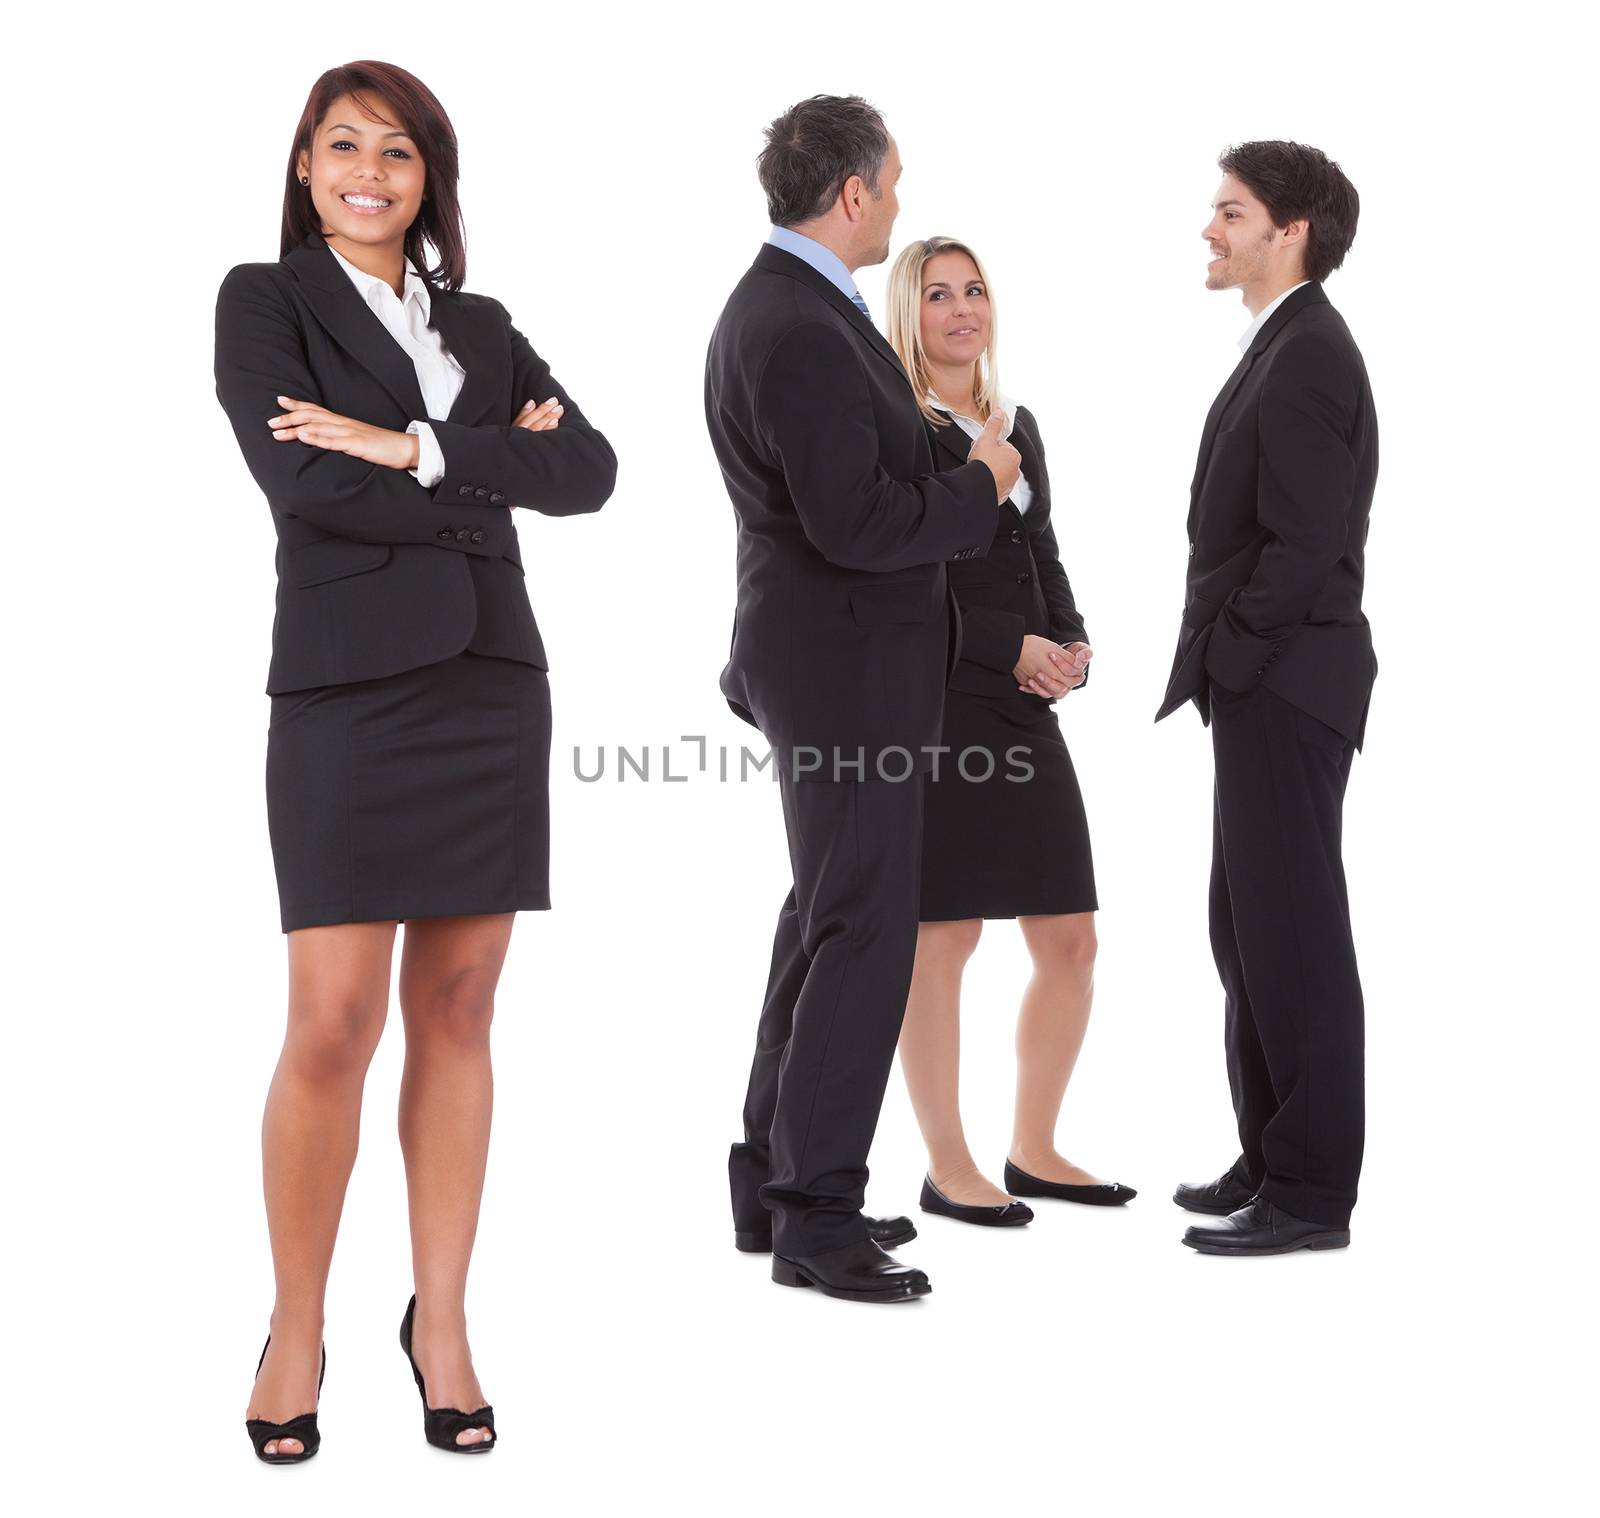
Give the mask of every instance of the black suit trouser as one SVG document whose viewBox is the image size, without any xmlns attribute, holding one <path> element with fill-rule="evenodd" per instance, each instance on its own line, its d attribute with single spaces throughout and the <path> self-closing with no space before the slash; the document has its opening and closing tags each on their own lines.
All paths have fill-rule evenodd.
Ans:
<svg viewBox="0 0 1600 1518">
<path fill-rule="evenodd" d="M 772 1230 L 774 1251 L 788 1256 L 820 1254 L 868 1237 L 862 1213 L 869 1153 L 904 1014 L 915 956 L 918 927 L 923 776 L 900 781 L 796 781 L 778 772 L 794 883 L 780 912 L 744 1111 L 744 1141 L 731 1146 L 729 1169 L 736 1231 Z"/>
<path fill-rule="evenodd" d="M 1262 686 L 1242 695 L 1211 684 L 1210 707 L 1216 782 L 1210 912 L 1211 946 L 1224 991 L 1227 1064 L 1242 1150 L 1239 1170 L 1261 1195 L 1295 1217 L 1337 1228 L 1347 1227 L 1356 1194 L 1364 1141 L 1364 1012 L 1341 855 L 1342 806 L 1354 751 L 1351 741 Z"/>
</svg>

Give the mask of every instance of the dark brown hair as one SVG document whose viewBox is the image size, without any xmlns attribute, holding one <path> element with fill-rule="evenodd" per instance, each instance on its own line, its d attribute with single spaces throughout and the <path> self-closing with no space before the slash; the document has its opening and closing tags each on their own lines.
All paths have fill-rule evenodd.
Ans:
<svg viewBox="0 0 1600 1518">
<path fill-rule="evenodd" d="M 758 177 L 767 198 L 769 217 L 775 226 L 792 227 L 824 214 L 833 204 L 849 177 L 860 176 L 875 199 L 882 197 L 879 178 L 888 150 L 889 136 L 881 115 L 861 97 L 816 95 L 793 106 L 766 128 L 766 145 L 758 159 Z"/>
<path fill-rule="evenodd" d="M 1359 213 L 1359 196 L 1338 165 L 1318 149 L 1293 142 L 1270 140 L 1244 143 L 1228 149 L 1218 160 L 1218 167 L 1247 186 L 1266 207 L 1275 227 L 1282 228 L 1298 218 L 1309 222 L 1304 252 L 1304 273 L 1308 280 L 1320 282 L 1341 265 L 1354 239 Z"/>
<path fill-rule="evenodd" d="M 395 64 L 363 59 L 325 71 L 313 85 L 295 133 L 288 162 L 280 244 L 280 257 L 321 231 L 322 222 L 314 206 L 309 187 L 299 182 L 297 154 L 311 152 L 313 136 L 337 98 L 350 95 L 370 116 L 387 121 L 385 105 L 400 119 L 389 123 L 405 131 L 415 143 L 426 169 L 426 190 L 422 205 L 406 233 L 403 250 L 430 284 L 453 290 L 461 289 L 465 278 L 465 241 L 458 196 L 459 155 L 455 131 L 437 98 L 418 78 Z M 430 268 L 424 246 L 425 240 L 438 252 L 439 262 Z"/>
</svg>

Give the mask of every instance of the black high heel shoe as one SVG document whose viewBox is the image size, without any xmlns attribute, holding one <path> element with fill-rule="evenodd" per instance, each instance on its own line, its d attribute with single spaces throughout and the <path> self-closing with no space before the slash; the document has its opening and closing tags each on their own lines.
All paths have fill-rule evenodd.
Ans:
<svg viewBox="0 0 1600 1518">
<path fill-rule="evenodd" d="M 259 1460 L 270 1464 L 300 1463 L 313 1457 L 321 1447 L 317 1410 L 299 1415 L 283 1423 L 275 1423 L 262 1419 L 246 1419 L 246 1430 Z M 291 1438 L 301 1442 L 302 1450 L 297 1453 L 265 1453 L 265 1444 Z M 323 1346 L 318 1383 L 319 1399 L 326 1368 L 326 1350 Z M 270 1333 L 256 1367 L 258 1376 L 270 1343 Z"/>
<path fill-rule="evenodd" d="M 470 1413 L 452 1408 L 429 1407 L 422 1375 L 411 1352 L 412 1335 L 416 1298 L 412 1295 L 400 1327 L 400 1344 L 407 1357 L 423 1404 L 425 1437 L 428 1443 L 438 1448 L 459 1453 L 481 1453 L 492 1449 L 498 1444 L 492 1405 L 485 1405 Z M 456 1438 L 461 1432 L 475 1428 L 488 1428 L 490 1435 L 488 1439 L 466 1444 L 457 1443 Z"/>
</svg>

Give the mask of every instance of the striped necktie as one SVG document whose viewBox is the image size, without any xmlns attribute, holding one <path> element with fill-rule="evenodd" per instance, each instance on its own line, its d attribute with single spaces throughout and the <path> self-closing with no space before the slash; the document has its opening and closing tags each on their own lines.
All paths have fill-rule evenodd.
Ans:
<svg viewBox="0 0 1600 1518">
<path fill-rule="evenodd" d="M 870 321 L 870 313 L 866 304 L 858 290 L 852 290 L 851 299 L 859 311 Z"/>
</svg>

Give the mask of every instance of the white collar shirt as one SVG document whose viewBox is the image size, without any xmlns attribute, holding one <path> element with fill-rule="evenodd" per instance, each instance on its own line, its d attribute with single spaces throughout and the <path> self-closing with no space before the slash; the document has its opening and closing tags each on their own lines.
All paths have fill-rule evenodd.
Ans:
<svg viewBox="0 0 1600 1518">
<path fill-rule="evenodd" d="M 356 267 L 329 245 L 329 249 L 385 328 L 412 362 L 428 419 L 445 420 L 464 383 L 464 369 L 446 349 L 439 331 L 430 325 L 431 291 L 409 258 L 405 259 L 404 294 L 398 297 L 386 281 Z M 414 419 L 406 430 L 419 438 L 418 466 L 409 471 L 422 485 L 435 485 L 444 476 L 444 456 L 431 427 L 422 419 Z"/>
</svg>

